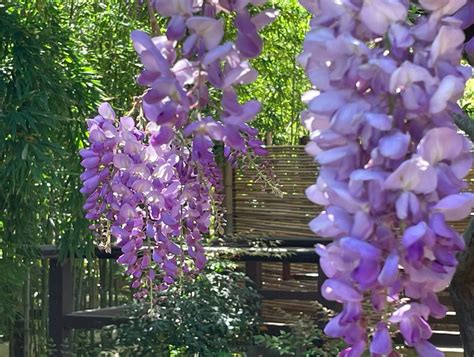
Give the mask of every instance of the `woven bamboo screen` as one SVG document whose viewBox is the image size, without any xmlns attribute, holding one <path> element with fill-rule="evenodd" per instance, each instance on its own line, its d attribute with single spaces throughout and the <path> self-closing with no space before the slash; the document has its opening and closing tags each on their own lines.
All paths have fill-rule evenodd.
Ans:
<svg viewBox="0 0 474 357">
<path fill-rule="evenodd" d="M 305 153 L 304 146 L 272 146 L 268 148 L 269 154 L 266 159 L 276 177 L 279 187 L 283 193 L 283 198 L 278 197 L 268 189 L 262 189 L 262 183 L 257 181 L 257 172 L 252 169 L 246 169 L 235 174 L 233 190 L 233 230 L 235 234 L 244 235 L 250 238 L 277 238 L 287 240 L 316 239 L 315 235 L 308 228 L 309 221 L 317 215 L 321 208 L 308 201 L 305 195 L 305 189 L 316 181 L 317 167 L 310 156 Z M 474 170 L 471 171 L 467 179 L 469 185 L 468 190 L 474 192 Z M 454 226 L 459 232 L 463 232 L 468 223 L 468 219 L 460 222 L 456 222 Z"/>
<path fill-rule="evenodd" d="M 308 223 L 321 209 L 306 199 L 304 191 L 307 187 L 315 183 L 317 168 L 311 157 L 305 153 L 304 146 L 272 146 L 268 148 L 269 154 L 266 159 L 277 179 L 278 186 L 283 194 L 283 198 L 279 198 L 269 190 L 262 190 L 262 182 L 255 182 L 257 174 L 255 170 L 249 169 L 236 173 L 234 184 L 234 229 L 236 233 L 248 233 L 253 237 L 296 239 L 309 238 L 315 238 L 314 234 L 308 229 Z"/>
</svg>

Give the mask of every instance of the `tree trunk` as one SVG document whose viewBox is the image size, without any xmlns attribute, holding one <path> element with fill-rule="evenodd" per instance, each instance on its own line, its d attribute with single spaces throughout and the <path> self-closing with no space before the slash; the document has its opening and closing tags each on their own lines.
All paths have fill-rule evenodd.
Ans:
<svg viewBox="0 0 474 357">
<path fill-rule="evenodd" d="M 458 256 L 459 264 L 456 272 L 450 286 L 450 293 L 460 328 L 461 337 L 464 349 L 464 356 L 469 357 L 474 356 L 474 268 L 474 241 L 472 238 L 474 231 L 474 219 L 471 219 L 469 226 L 464 235 L 466 243 L 466 249 Z"/>
<path fill-rule="evenodd" d="M 464 239 L 466 243 L 466 250 L 458 255 L 459 264 L 450 286 L 450 293 L 460 328 L 461 337 L 464 349 L 464 355 L 467 357 L 474 357 L 474 261 L 474 241 L 473 237 L 474 229 L 474 217 L 470 222 L 468 227 L 464 233 Z M 471 141 L 474 141 L 474 121 L 467 116 L 456 115 L 455 119 L 457 126 L 467 134 Z"/>
</svg>

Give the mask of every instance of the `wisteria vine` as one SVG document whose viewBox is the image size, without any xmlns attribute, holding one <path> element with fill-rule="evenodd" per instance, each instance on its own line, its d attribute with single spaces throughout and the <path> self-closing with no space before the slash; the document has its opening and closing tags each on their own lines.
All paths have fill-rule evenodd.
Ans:
<svg viewBox="0 0 474 357">
<path fill-rule="evenodd" d="M 322 286 L 322 294 L 328 300 L 342 302 L 343 310 L 326 325 L 325 334 L 342 339 L 349 345 L 340 356 L 360 356 L 368 349 L 373 356 L 398 356 L 392 345 L 391 333 L 399 329 L 408 346 L 414 347 L 420 356 L 431 357 L 443 355 L 428 340 L 433 333 L 427 321 L 429 317 L 442 318 L 447 311 L 435 294 L 448 286 L 456 268 L 456 254 L 465 247 L 463 239 L 447 222 L 463 219 L 469 215 L 474 204 L 474 194 L 459 192 L 467 186 L 463 179 L 472 166 L 471 144 L 455 127 L 452 116 L 461 112 L 456 102 L 461 96 L 472 69 L 460 65 L 464 39 L 460 21 L 453 15 L 466 4 L 466 0 L 419 0 L 417 4 L 402 0 L 299 0 L 313 16 L 299 60 L 315 89 L 303 95 L 308 109 L 302 113 L 302 121 L 312 135 L 306 151 L 321 165 L 316 184 L 307 189 L 307 197 L 316 204 L 325 206 L 325 210 L 309 224 L 318 236 L 333 239 L 329 245 L 317 245 L 321 266 L 328 278 Z"/>
<path fill-rule="evenodd" d="M 236 86 L 250 83 L 256 79 L 257 73 L 249 64 L 249 59 L 256 57 L 261 52 L 263 44 L 257 31 L 274 19 L 276 12 L 269 10 L 251 16 L 248 8 L 266 1 L 154 0 L 152 4 L 159 15 L 169 19 L 165 35 L 153 37 L 142 31 L 133 31 L 131 35 L 134 47 L 142 62 L 143 70 L 136 81 L 146 89 L 131 114 L 139 112 L 135 121 L 130 115 L 118 119 L 109 104 L 105 103 L 99 107 L 99 115 L 88 121 L 89 147 L 80 151 L 85 172 L 81 176 L 84 185 L 81 191 L 87 198 L 84 208 L 87 212 L 86 217 L 95 222 L 90 226 L 105 249 L 117 244 L 123 252 L 117 261 L 127 267 L 127 273 L 133 278 L 132 287 L 138 289 L 135 298 L 153 298 L 153 291 L 163 290 L 184 275 L 192 275 L 203 269 L 206 262 L 202 241 L 211 224 L 211 218 L 221 206 L 222 173 L 213 150 L 216 142 L 223 142 L 225 157 L 233 162 L 240 157 L 264 155 L 265 151 L 257 137 L 257 130 L 247 125 L 260 110 L 260 102 L 253 100 L 241 104 L 236 93 Z M 232 19 L 237 32 L 236 40 L 223 42 L 225 19 Z"/>
</svg>

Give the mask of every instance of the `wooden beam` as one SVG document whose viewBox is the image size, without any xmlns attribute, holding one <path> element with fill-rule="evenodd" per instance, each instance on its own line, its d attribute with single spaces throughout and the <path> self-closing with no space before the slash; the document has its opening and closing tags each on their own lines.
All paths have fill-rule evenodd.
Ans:
<svg viewBox="0 0 474 357">
<path fill-rule="evenodd" d="M 256 262 L 282 262 L 305 263 L 316 263 L 319 261 L 319 257 L 313 252 L 301 252 L 284 254 L 277 256 L 268 254 L 266 256 L 264 252 L 260 255 L 244 253 L 240 254 L 236 254 L 232 259 L 237 261 Z"/>
<path fill-rule="evenodd" d="M 49 282 L 49 336 L 54 345 L 50 352 L 50 356 L 59 357 L 67 355 L 70 349 L 71 337 L 71 330 L 66 327 L 64 319 L 65 315 L 73 311 L 73 291 L 72 264 L 69 259 L 65 260 L 61 265 L 57 258 L 50 259 Z"/>
<path fill-rule="evenodd" d="M 290 300 L 311 301 L 319 301 L 320 297 L 317 291 L 292 291 L 280 290 L 264 289 L 259 290 L 260 295 L 262 295 L 263 299 L 272 300 Z"/>
<path fill-rule="evenodd" d="M 106 308 L 72 312 L 73 313 L 66 314 L 64 318 L 65 326 L 72 329 L 99 329 L 105 326 L 130 322 L 132 320 L 129 310 L 131 306 L 124 305 L 120 306 Z"/>
<path fill-rule="evenodd" d="M 226 161 L 224 165 L 224 200 L 225 214 L 224 216 L 226 221 L 225 232 L 225 236 L 231 236 L 234 232 L 234 195 L 233 191 L 234 177 L 234 171 L 231 163 Z"/>
<path fill-rule="evenodd" d="M 460 337 L 459 333 L 447 331 L 434 331 L 433 335 L 427 340 L 436 346 L 449 347 L 458 347 L 462 346 Z M 394 336 L 394 342 L 398 344 L 404 344 L 404 340 L 403 336 L 399 333 Z"/>
<path fill-rule="evenodd" d="M 262 287 L 262 263 L 258 261 L 246 261 L 245 264 L 245 270 L 246 274 L 255 284 L 258 290 Z"/>
</svg>

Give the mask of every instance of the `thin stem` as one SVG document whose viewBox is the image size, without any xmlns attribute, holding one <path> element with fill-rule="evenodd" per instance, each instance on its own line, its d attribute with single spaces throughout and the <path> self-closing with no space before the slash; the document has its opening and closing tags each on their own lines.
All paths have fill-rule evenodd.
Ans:
<svg viewBox="0 0 474 357">
<path fill-rule="evenodd" d="M 159 36 L 161 33 L 160 29 L 155 16 L 151 2 L 151 0 L 147 0 L 147 8 L 150 22 L 152 33 L 152 35 L 157 36 Z"/>
</svg>

